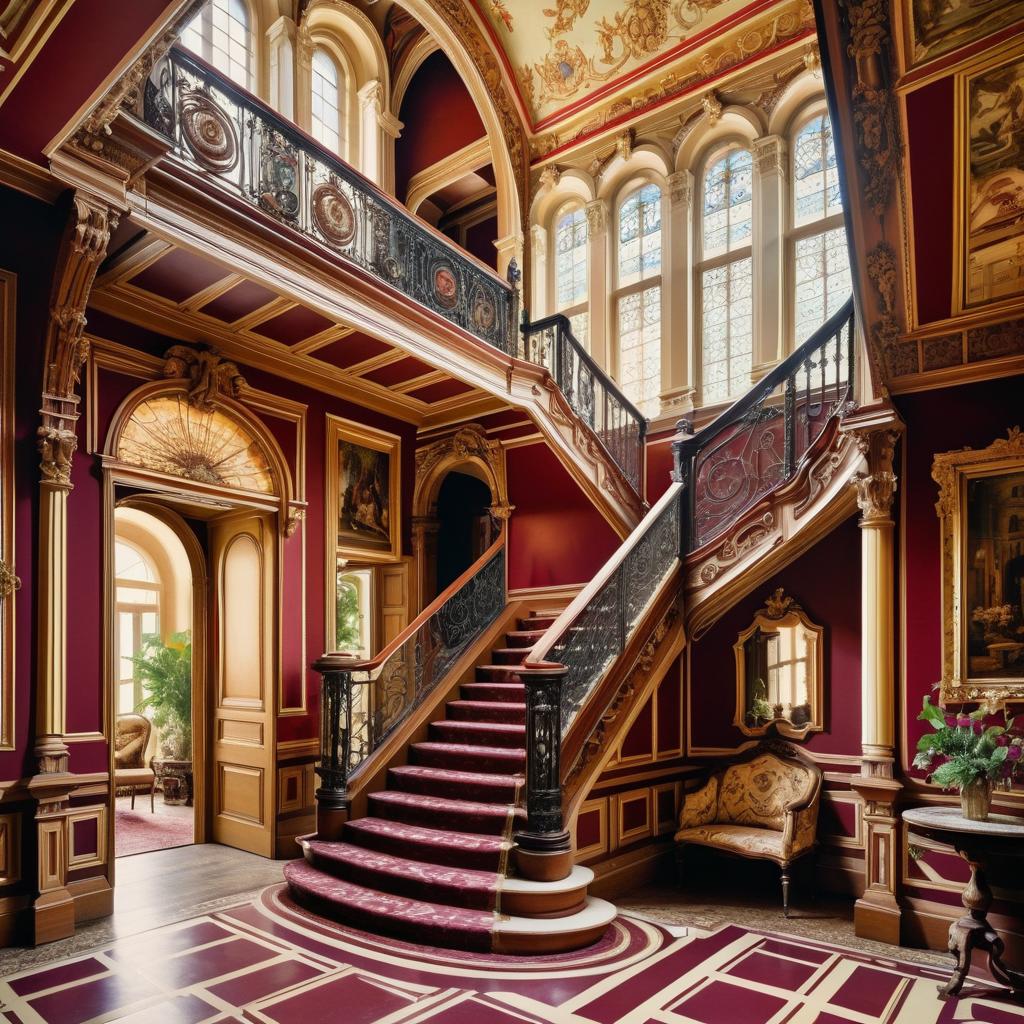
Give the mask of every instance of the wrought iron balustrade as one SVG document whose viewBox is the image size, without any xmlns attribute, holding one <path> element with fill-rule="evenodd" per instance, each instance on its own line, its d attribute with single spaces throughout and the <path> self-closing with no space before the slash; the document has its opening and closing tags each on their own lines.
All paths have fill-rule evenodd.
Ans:
<svg viewBox="0 0 1024 1024">
<path fill-rule="evenodd" d="M 695 550 L 719 536 L 756 502 L 795 475 L 805 455 L 813 449 L 834 416 L 853 404 L 855 371 L 854 308 L 852 298 L 792 354 L 706 428 L 675 443 L 676 476 L 687 483 L 687 550 Z"/>
<path fill-rule="evenodd" d="M 322 674 L 321 709 L 321 757 L 317 770 L 323 783 L 317 797 L 322 805 L 343 806 L 351 773 L 371 756 L 447 674 L 450 668 L 495 620 L 507 605 L 505 539 L 503 535 L 484 555 L 432 603 L 376 657 L 366 661 L 344 653 L 326 653 L 312 667 Z"/>
<path fill-rule="evenodd" d="M 558 314 L 523 326 L 524 359 L 546 368 L 576 415 L 593 431 L 614 463 L 637 493 L 642 493 L 643 456 L 646 419 L 596 363 L 573 334 L 569 318 Z"/>
<path fill-rule="evenodd" d="M 509 356 L 517 354 L 518 302 L 516 289 L 403 208 L 356 170 L 194 55 L 175 46 L 154 69 L 146 83 L 142 114 L 147 124 L 170 140 L 175 157 L 201 170 L 224 189 L 342 258 Z"/>
</svg>

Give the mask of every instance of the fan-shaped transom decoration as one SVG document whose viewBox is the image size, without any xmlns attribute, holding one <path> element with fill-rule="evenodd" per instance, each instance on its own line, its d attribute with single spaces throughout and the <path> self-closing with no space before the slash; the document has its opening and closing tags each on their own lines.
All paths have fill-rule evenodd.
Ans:
<svg viewBox="0 0 1024 1024">
<path fill-rule="evenodd" d="M 123 463 L 202 483 L 270 494 L 276 493 L 274 475 L 261 444 L 244 424 L 223 409 L 203 410 L 191 405 L 183 392 L 146 398 L 135 407 L 120 433 L 115 456 Z"/>
</svg>

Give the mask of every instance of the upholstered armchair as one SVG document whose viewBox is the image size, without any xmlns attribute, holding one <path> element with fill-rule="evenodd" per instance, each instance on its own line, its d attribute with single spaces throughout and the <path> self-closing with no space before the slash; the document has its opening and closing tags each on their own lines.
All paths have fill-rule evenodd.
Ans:
<svg viewBox="0 0 1024 1024">
<path fill-rule="evenodd" d="M 155 813 L 155 789 L 156 775 L 152 767 L 145 765 L 145 753 L 150 737 L 152 724 L 145 716 L 129 713 L 118 716 L 115 729 L 115 790 L 129 789 L 131 793 L 131 806 L 133 810 L 136 791 L 148 789 L 151 797 L 151 812 Z"/>
<path fill-rule="evenodd" d="M 822 784 L 822 772 L 805 753 L 792 745 L 773 740 L 750 747 L 734 759 L 712 770 L 699 787 L 686 794 L 680 814 L 679 829 L 675 836 L 681 852 L 685 844 L 695 844 L 750 858 L 771 860 L 780 866 L 784 915 L 789 915 L 790 867 L 794 861 L 814 850 Z"/>
</svg>

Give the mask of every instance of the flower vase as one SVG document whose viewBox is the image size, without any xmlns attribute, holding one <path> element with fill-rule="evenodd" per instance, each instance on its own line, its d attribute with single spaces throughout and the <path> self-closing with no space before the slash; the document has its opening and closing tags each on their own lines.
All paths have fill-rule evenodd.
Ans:
<svg viewBox="0 0 1024 1024">
<path fill-rule="evenodd" d="M 989 815 L 992 793 L 992 781 L 986 778 L 978 778 L 961 788 L 960 794 L 962 815 L 965 819 L 980 821 L 986 821 Z"/>
</svg>

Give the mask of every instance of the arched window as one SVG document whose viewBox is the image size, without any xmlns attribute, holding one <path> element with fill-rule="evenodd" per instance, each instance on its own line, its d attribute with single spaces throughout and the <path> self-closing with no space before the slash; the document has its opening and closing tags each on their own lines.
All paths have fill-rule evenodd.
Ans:
<svg viewBox="0 0 1024 1024">
<path fill-rule="evenodd" d="M 588 278 L 588 221 L 583 207 L 562 209 L 556 217 L 554 226 L 555 256 L 554 266 L 555 310 L 569 317 L 575 337 L 587 347 L 589 340 Z"/>
<path fill-rule="evenodd" d="M 793 146 L 793 180 L 791 205 L 792 299 L 792 342 L 799 346 L 844 303 L 852 290 L 839 179 L 831 127 L 827 114 L 820 114 L 803 123 L 796 134 Z"/>
<path fill-rule="evenodd" d="M 249 11 L 244 0 L 210 0 L 188 24 L 180 36 L 182 44 L 197 54 L 235 82 L 247 89 L 253 90 L 254 67 L 252 35 Z"/>
<path fill-rule="evenodd" d="M 158 635 L 161 591 L 161 583 L 155 568 L 148 557 L 138 548 L 118 538 L 115 543 L 115 611 L 117 620 L 118 714 L 135 712 L 144 697 L 142 683 L 133 659 L 142 653 L 146 637 Z"/>
<path fill-rule="evenodd" d="M 753 307 L 752 292 L 752 159 L 749 150 L 735 149 L 711 164 L 705 172 L 703 183 L 698 272 L 701 312 L 701 402 L 706 405 L 723 402 L 749 388 L 752 362 Z"/>
<path fill-rule="evenodd" d="M 341 126 L 338 67 L 332 57 L 322 48 L 318 48 L 313 52 L 312 65 L 311 94 L 312 115 L 311 120 L 311 134 L 327 148 L 336 153 L 341 153 Z"/>
<path fill-rule="evenodd" d="M 618 380 L 623 392 L 645 415 L 654 416 L 659 412 L 662 303 L 661 273 L 662 263 L 662 194 L 658 185 L 648 184 L 631 193 L 621 205 L 618 218 L 617 267 L 615 301 L 618 347 Z"/>
</svg>

